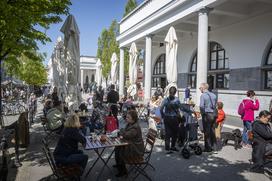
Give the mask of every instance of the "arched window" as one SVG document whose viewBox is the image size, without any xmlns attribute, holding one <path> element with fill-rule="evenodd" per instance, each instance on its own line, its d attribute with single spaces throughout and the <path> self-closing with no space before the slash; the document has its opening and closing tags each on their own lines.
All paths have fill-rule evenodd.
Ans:
<svg viewBox="0 0 272 181">
<path fill-rule="evenodd" d="M 194 56 L 193 57 L 193 58 L 190 68 L 189 77 L 189 81 L 188 79 L 189 84 L 191 87 L 192 88 L 196 88 L 196 78 L 197 62 L 197 53 L 196 52 Z"/>
<path fill-rule="evenodd" d="M 266 53 L 266 59 L 263 67 L 264 71 L 264 88 L 266 89 L 270 89 L 271 91 L 272 87 L 272 41 L 271 39 L 270 47 Z"/>
<path fill-rule="evenodd" d="M 166 76 L 165 59 L 165 54 L 161 54 L 157 59 L 155 64 L 154 66 L 152 78 L 152 87 L 157 87 L 159 85 L 162 87 L 160 88 L 165 88 L 167 83 L 166 80 Z"/>
<path fill-rule="evenodd" d="M 215 42 L 210 42 L 209 45 L 209 54 L 208 73 L 207 82 L 212 90 L 216 88 L 221 89 L 228 89 L 229 87 L 229 60 L 226 56 L 226 53 L 224 48 L 219 44 Z M 193 88 L 196 88 L 196 82 L 197 62 L 197 52 L 195 52 L 191 62 L 188 80 L 189 85 Z"/>
</svg>

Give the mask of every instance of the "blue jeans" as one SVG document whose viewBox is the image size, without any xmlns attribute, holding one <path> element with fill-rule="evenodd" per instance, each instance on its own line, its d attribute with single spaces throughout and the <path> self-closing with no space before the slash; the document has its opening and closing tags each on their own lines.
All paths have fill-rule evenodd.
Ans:
<svg viewBox="0 0 272 181">
<path fill-rule="evenodd" d="M 243 121 L 244 128 L 243 131 L 242 139 L 243 143 L 247 144 L 251 144 L 251 143 L 248 139 L 248 137 L 247 132 L 252 130 L 252 123 L 249 121 Z"/>
</svg>

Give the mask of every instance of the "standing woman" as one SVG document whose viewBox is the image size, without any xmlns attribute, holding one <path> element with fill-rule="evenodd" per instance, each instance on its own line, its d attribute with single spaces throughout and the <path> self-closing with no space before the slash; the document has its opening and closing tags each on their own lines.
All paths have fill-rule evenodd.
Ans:
<svg viewBox="0 0 272 181">
<path fill-rule="evenodd" d="M 82 136 L 79 132 L 80 125 L 79 118 L 77 115 L 73 114 L 65 121 L 64 125 L 64 129 L 55 149 L 53 154 L 56 162 L 57 166 L 65 165 L 69 166 L 70 165 L 76 164 L 80 166 L 82 171 L 81 174 L 83 174 L 85 168 L 88 160 L 88 156 L 84 154 L 83 155 L 83 151 L 78 149 L 78 143 L 80 143 L 84 146 L 86 145 L 86 141 L 84 136 Z"/>
<path fill-rule="evenodd" d="M 113 166 L 118 168 L 118 173 L 115 177 L 121 177 L 125 175 L 127 175 L 127 171 L 124 160 L 132 156 L 135 157 L 139 156 L 140 157 L 144 155 L 144 144 L 142 136 L 141 128 L 138 122 L 138 116 L 136 111 L 135 110 L 131 110 L 127 112 L 126 120 L 127 124 L 125 128 L 120 130 L 120 139 L 122 139 L 129 143 L 129 145 L 128 146 L 120 147 L 116 147 L 115 150 L 115 155 L 116 165 Z"/>
<path fill-rule="evenodd" d="M 173 151 L 177 151 L 179 150 L 175 147 L 178 135 L 179 128 L 179 124 L 181 120 L 181 118 L 179 115 L 179 110 L 184 111 L 190 113 L 191 111 L 181 104 L 179 99 L 175 95 L 177 91 L 176 87 L 172 86 L 174 87 L 170 87 L 169 92 L 169 96 L 163 100 L 160 110 L 162 119 L 163 119 L 165 127 L 165 149 L 169 155 Z M 170 143 L 171 140 L 171 145 Z"/>
<path fill-rule="evenodd" d="M 252 124 L 254 120 L 254 112 L 255 110 L 259 110 L 259 100 L 255 97 L 255 93 L 253 90 L 249 90 L 246 95 L 248 96 L 243 100 L 244 108 L 244 116 L 242 117 L 244 128 L 242 138 L 243 143 L 243 147 L 248 148 L 252 147 L 251 146 L 251 142 L 248 139 L 247 132 L 252 130 Z"/>
<path fill-rule="evenodd" d="M 30 124 L 33 124 L 34 122 L 35 115 L 37 111 L 37 102 L 36 95 L 33 93 L 31 93 L 28 104 L 29 110 L 29 120 Z"/>
</svg>

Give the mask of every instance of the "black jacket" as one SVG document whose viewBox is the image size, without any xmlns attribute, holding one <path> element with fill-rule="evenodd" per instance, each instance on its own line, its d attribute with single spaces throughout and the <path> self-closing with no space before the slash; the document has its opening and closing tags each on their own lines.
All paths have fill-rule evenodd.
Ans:
<svg viewBox="0 0 272 181">
<path fill-rule="evenodd" d="M 54 156 L 57 156 L 66 157 L 72 154 L 74 154 L 78 152 L 78 145 L 79 141 L 82 145 L 85 145 L 86 144 L 86 140 L 84 136 L 83 136 L 79 133 L 79 129 L 75 128 L 65 128 L 62 133 L 62 134 L 54 151 Z"/>
<path fill-rule="evenodd" d="M 257 120 L 255 121 L 254 121 L 252 129 L 253 133 L 253 142 L 263 143 L 267 142 L 271 142 L 272 140 L 272 132 L 271 128 L 269 124 L 265 124 L 260 121 L 261 120 Z"/>
<path fill-rule="evenodd" d="M 117 91 L 113 90 L 111 90 L 107 95 L 107 103 L 112 103 L 116 104 L 119 100 L 119 93 Z"/>
<path fill-rule="evenodd" d="M 272 131 L 269 124 L 265 124 L 260 121 L 261 120 L 257 120 L 255 121 L 254 121 L 252 126 L 253 138 L 253 142 L 252 147 L 253 145 L 252 159 L 254 163 L 254 167 L 259 168 L 257 167 L 262 167 L 264 163 L 264 157 L 266 144 L 269 142 L 272 143 Z"/>
</svg>

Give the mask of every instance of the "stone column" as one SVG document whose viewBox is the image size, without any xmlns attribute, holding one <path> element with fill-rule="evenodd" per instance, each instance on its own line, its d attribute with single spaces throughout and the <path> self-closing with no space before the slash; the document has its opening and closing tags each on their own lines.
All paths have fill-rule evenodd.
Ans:
<svg viewBox="0 0 272 181">
<path fill-rule="evenodd" d="M 80 74 L 80 79 L 82 89 L 83 87 L 84 79 L 83 81 L 84 77 L 84 70 L 82 69 L 80 69 L 81 73 Z"/>
<path fill-rule="evenodd" d="M 197 73 L 196 92 L 196 97 L 197 99 L 196 104 L 199 105 L 200 103 L 200 99 L 201 93 L 199 89 L 200 84 L 202 83 L 206 83 L 207 82 L 207 78 L 208 58 L 208 14 L 210 10 L 211 9 L 206 7 L 202 9 L 199 11 L 198 34 L 198 40 L 197 59 Z"/>
<path fill-rule="evenodd" d="M 152 69 L 151 71 L 152 62 L 152 58 L 151 60 L 152 54 L 152 37 L 153 36 L 150 35 L 146 36 L 146 43 L 145 60 L 145 66 L 144 83 L 144 100 L 146 104 L 150 99 L 151 97 L 151 79 L 152 73 L 151 75 Z"/>
<path fill-rule="evenodd" d="M 124 79 L 125 81 L 124 72 L 124 49 L 122 48 L 120 48 L 120 63 L 119 67 L 120 65 L 119 74 L 119 95 L 122 96 L 124 95 Z"/>
</svg>

